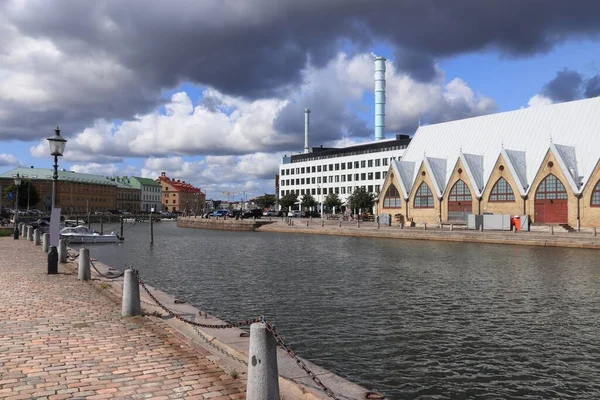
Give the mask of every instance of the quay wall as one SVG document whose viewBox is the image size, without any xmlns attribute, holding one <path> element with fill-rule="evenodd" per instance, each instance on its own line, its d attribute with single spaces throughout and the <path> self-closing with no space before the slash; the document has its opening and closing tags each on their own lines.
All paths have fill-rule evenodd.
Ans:
<svg viewBox="0 0 600 400">
<path fill-rule="evenodd" d="M 179 217 L 177 220 L 177 226 L 183 228 L 209 229 L 218 230 L 243 231 L 254 231 L 260 226 L 271 223 L 270 221 L 252 220 L 241 220 L 218 218 L 211 218 L 207 219 L 190 217 Z"/>
</svg>

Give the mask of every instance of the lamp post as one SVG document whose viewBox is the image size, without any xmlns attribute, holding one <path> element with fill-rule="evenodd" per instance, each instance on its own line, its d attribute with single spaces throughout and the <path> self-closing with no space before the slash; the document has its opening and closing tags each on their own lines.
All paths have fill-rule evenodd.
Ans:
<svg viewBox="0 0 600 400">
<path fill-rule="evenodd" d="M 21 178 L 18 173 L 14 176 L 14 182 L 16 189 L 15 209 L 14 220 L 14 239 L 19 240 L 18 219 L 19 213 L 18 208 L 18 204 L 19 188 L 21 184 Z"/>
<path fill-rule="evenodd" d="M 56 197 L 58 174 L 58 157 L 63 155 L 67 140 L 60 136 L 60 130 L 57 125 L 54 136 L 47 138 L 50 149 L 50 153 L 54 158 L 54 166 L 52 192 L 52 202 L 51 211 L 53 211 L 56 205 Z M 48 258 L 48 274 L 58 274 L 58 257 L 57 246 L 51 245 L 49 249 Z M 51 225 L 52 227 L 52 220 Z"/>
</svg>

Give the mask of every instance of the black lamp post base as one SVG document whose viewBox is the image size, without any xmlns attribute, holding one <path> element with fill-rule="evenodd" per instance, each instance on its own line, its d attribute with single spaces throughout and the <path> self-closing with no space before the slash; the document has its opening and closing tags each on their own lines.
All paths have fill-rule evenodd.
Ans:
<svg viewBox="0 0 600 400">
<path fill-rule="evenodd" d="M 48 254 L 48 261 L 47 274 L 58 274 L 58 256 L 57 247 L 55 246 L 50 246 Z"/>
<path fill-rule="evenodd" d="M 19 238 L 19 231 L 18 226 L 15 226 L 13 234 L 15 240 L 18 240 Z"/>
</svg>

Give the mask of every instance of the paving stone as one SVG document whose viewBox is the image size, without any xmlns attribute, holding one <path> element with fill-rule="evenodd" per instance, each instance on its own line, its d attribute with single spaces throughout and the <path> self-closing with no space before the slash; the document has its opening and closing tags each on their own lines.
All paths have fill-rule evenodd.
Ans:
<svg viewBox="0 0 600 400">
<path fill-rule="evenodd" d="M 121 300 L 100 286 L 99 282 L 81 282 L 77 280 L 75 263 L 59 264 L 59 275 L 47 275 L 47 257 L 29 241 L 0 238 L 0 313 L 9 319 L 0 321 L 0 399 L 57 399 L 76 398 L 97 399 L 120 398 L 145 399 L 191 398 L 236 399 L 245 398 L 245 383 L 243 379 L 234 380 L 207 358 L 211 353 L 190 346 L 187 339 L 160 320 L 145 317 L 125 318 L 120 316 Z"/>
</svg>

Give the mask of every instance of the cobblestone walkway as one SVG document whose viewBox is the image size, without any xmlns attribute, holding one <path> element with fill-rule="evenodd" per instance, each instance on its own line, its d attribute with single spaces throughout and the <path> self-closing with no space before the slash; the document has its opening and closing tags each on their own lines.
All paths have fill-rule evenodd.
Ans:
<svg viewBox="0 0 600 400">
<path fill-rule="evenodd" d="M 59 264 L 60 275 L 46 275 L 46 258 L 40 247 L 22 239 L 0 238 L 0 399 L 65 399 L 69 398 L 106 399 L 111 398 L 134 399 L 150 398 L 157 399 L 245 399 L 245 380 L 234 379 L 205 357 L 210 354 L 192 348 L 179 339 L 169 327 L 161 321 L 146 317 L 124 318 L 120 316 L 120 300 L 104 293 L 99 282 L 79 282 L 75 271 Z"/>
</svg>

